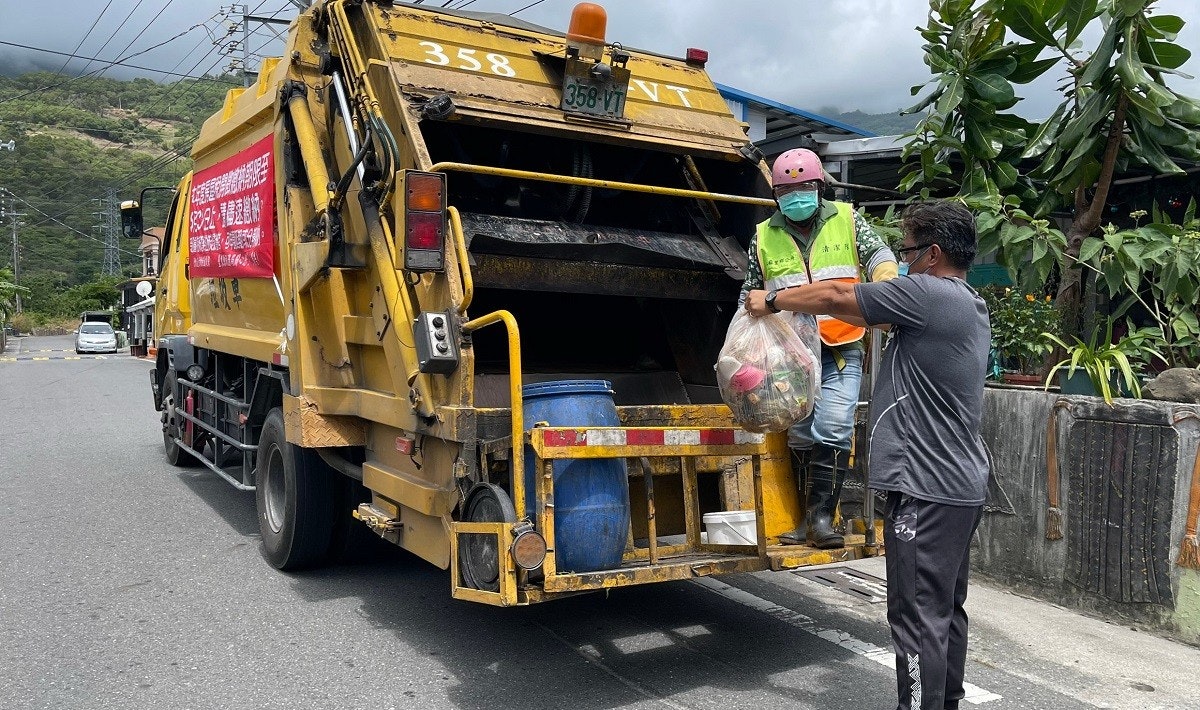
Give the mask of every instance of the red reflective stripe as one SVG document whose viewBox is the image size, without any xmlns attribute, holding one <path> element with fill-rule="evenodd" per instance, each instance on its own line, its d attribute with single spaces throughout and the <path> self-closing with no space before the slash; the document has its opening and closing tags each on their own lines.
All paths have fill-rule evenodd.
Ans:
<svg viewBox="0 0 1200 710">
<path fill-rule="evenodd" d="M 733 429 L 706 429 L 700 431 L 700 442 L 704 445 L 731 445 L 735 443 L 735 433 Z"/>
<path fill-rule="evenodd" d="M 571 430 L 554 430 L 546 431 L 543 435 L 545 445 L 558 447 L 563 446 L 575 446 L 586 445 L 586 433 L 581 431 Z"/>
<path fill-rule="evenodd" d="M 664 445 L 665 433 L 663 430 L 630 430 L 626 432 L 626 441 L 627 445 Z"/>
<path fill-rule="evenodd" d="M 554 429 L 543 432 L 544 445 L 558 447 L 604 445 L 649 446 L 666 446 L 667 430 L 661 429 L 647 429 L 605 430 L 597 432 L 599 441 L 589 441 L 587 429 Z M 737 445 L 737 430 L 730 428 L 714 428 L 694 430 L 672 430 L 678 433 L 697 432 L 700 445 Z"/>
</svg>

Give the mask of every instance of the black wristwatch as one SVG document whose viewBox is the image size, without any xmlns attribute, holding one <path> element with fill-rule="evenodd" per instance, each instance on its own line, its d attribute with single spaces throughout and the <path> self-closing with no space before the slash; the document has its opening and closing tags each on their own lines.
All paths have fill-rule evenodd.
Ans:
<svg viewBox="0 0 1200 710">
<path fill-rule="evenodd" d="M 782 311 L 775 304 L 776 298 L 778 294 L 778 290 L 770 290 L 765 297 L 765 303 L 768 309 L 773 313 L 778 313 Z"/>
</svg>

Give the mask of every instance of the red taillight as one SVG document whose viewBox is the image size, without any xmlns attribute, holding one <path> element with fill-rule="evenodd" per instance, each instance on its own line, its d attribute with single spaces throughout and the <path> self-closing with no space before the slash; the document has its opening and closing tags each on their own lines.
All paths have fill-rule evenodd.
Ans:
<svg viewBox="0 0 1200 710">
<path fill-rule="evenodd" d="M 431 250 L 441 250 L 443 243 L 443 217 L 441 213 L 416 213 L 410 212 L 406 217 L 406 245 L 408 249 Z"/>
<path fill-rule="evenodd" d="M 404 269 L 418 272 L 443 271 L 445 264 L 446 196 L 444 173 L 427 173 L 407 170 L 404 177 L 403 217 L 404 221 Z"/>
</svg>

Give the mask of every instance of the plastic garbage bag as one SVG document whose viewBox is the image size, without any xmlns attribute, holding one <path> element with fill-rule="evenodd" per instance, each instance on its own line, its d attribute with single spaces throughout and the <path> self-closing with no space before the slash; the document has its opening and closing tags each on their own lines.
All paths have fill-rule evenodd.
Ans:
<svg viewBox="0 0 1200 710">
<path fill-rule="evenodd" d="M 820 361 L 810 346 L 805 344 L 797 333 L 797 324 L 816 337 L 817 329 L 815 318 L 804 314 L 785 313 L 756 317 L 739 308 L 730 325 L 715 368 L 722 400 L 731 408 L 735 421 L 749 432 L 780 432 L 810 414 L 820 390 Z"/>
</svg>

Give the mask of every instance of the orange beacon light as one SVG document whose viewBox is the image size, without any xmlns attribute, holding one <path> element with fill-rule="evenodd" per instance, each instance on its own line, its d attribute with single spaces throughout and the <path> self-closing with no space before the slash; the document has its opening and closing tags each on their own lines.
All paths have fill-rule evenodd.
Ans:
<svg viewBox="0 0 1200 710">
<path fill-rule="evenodd" d="M 570 23 L 566 38 L 569 47 L 574 47 L 578 50 L 580 58 L 590 59 L 594 61 L 601 61 L 603 57 L 607 17 L 605 9 L 596 3 L 577 3 L 573 9 Z"/>
</svg>

